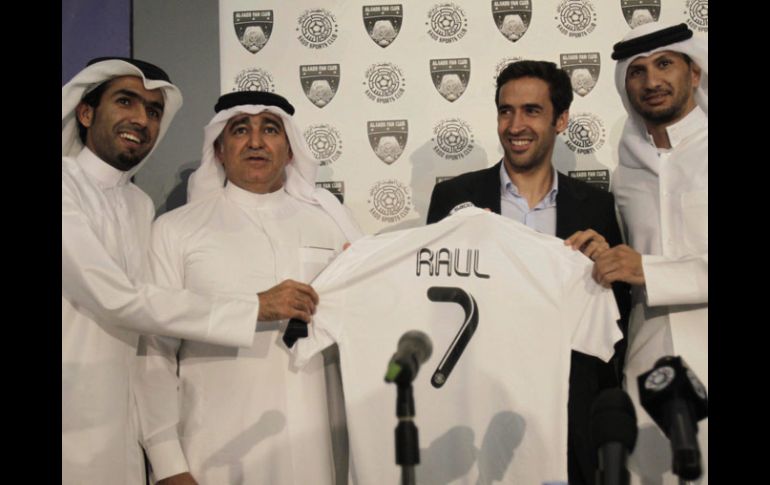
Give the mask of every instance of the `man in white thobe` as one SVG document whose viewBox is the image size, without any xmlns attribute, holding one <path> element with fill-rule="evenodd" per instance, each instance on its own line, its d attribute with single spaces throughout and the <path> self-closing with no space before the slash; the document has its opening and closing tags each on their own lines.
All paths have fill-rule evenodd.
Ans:
<svg viewBox="0 0 770 485">
<path fill-rule="evenodd" d="M 632 284 L 634 301 L 629 327 L 629 348 L 625 364 L 625 385 L 635 405 L 639 429 L 637 444 L 628 461 L 633 483 L 677 484 L 679 479 L 671 473 L 672 461 L 669 441 L 640 404 L 637 376 L 653 368 L 660 356 L 680 355 L 698 378 L 708 387 L 708 54 L 706 41 L 695 36 L 685 24 L 669 27 L 650 22 L 634 29 L 614 46 L 613 58 L 619 61 L 616 68 L 616 86 L 628 113 L 619 148 L 619 164 L 613 176 L 613 189 L 629 243 L 607 250 L 597 257 L 593 273 L 596 280 L 606 285 L 614 281 L 624 281 Z M 708 418 L 697 423 L 703 473 L 697 484 L 708 484 Z"/>
<path fill-rule="evenodd" d="M 162 137 L 183 101 L 180 92 L 159 67 L 135 59 L 103 58 L 95 59 L 62 88 L 62 484 L 111 484 L 144 485 L 144 468 L 129 367 L 136 355 L 139 332 L 192 338 L 229 346 L 251 346 L 260 307 L 257 295 L 207 297 L 186 291 L 164 289 L 147 283 L 147 252 L 154 207 L 149 197 L 130 181 Z"/>
<path fill-rule="evenodd" d="M 319 297 L 308 283 L 346 243 L 362 235 L 348 212 L 330 192 L 314 187 L 318 163 L 311 157 L 293 116 L 294 108 L 280 95 L 260 92 L 238 92 L 222 95 L 215 108 L 217 114 L 205 128 L 201 167 L 190 177 L 189 204 L 161 216 L 153 226 L 150 261 L 156 283 L 205 292 L 253 293 L 267 289 L 277 295 L 286 285 L 300 288 L 307 293 L 294 303 L 306 313 L 302 319 L 309 322 Z M 145 446 L 155 476 L 163 484 L 334 484 L 329 412 L 322 356 L 301 371 L 290 366 L 289 355 L 281 339 L 288 321 L 277 314 L 260 321 L 250 349 L 235 349 L 179 339 L 147 336 L 139 349 L 137 394 Z"/>
</svg>

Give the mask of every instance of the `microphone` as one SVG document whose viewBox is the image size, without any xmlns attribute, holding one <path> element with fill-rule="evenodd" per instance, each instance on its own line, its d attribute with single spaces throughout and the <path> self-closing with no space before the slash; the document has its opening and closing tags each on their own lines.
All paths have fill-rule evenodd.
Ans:
<svg viewBox="0 0 770 485">
<path fill-rule="evenodd" d="M 652 370 L 638 376 L 639 396 L 643 407 L 670 440 L 672 453 L 672 471 L 683 480 L 695 480 L 702 475 L 700 450 L 697 440 L 697 422 L 708 416 L 708 400 L 706 388 L 689 368 L 681 357 L 666 356 L 659 359 Z"/>
<path fill-rule="evenodd" d="M 628 394 L 619 388 L 611 388 L 601 392 L 593 402 L 590 411 L 590 435 L 592 446 L 598 450 L 598 467 L 596 471 L 596 485 L 628 485 L 630 477 L 626 467 L 628 454 L 633 451 L 637 436 L 637 420 L 633 405 Z"/>
<path fill-rule="evenodd" d="M 398 384 L 409 384 L 414 380 L 419 370 L 420 365 L 428 360 L 432 353 L 432 344 L 430 338 L 423 332 L 416 330 L 412 330 L 407 332 L 399 339 L 397 351 L 392 357 L 388 365 L 385 377 L 385 381 L 390 383 L 395 382 Z"/>
</svg>

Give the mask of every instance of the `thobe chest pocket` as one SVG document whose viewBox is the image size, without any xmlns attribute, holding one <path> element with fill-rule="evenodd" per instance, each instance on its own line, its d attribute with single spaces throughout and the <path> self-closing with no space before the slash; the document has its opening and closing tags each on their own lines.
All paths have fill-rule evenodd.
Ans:
<svg viewBox="0 0 770 485">
<path fill-rule="evenodd" d="M 708 191 L 685 192 L 681 196 L 682 219 L 683 223 L 684 241 L 690 251 L 701 253 L 708 251 Z"/>
</svg>

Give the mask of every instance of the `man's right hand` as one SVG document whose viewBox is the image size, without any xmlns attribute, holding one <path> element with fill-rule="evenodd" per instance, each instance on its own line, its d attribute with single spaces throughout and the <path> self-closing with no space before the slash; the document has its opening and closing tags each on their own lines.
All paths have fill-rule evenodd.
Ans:
<svg viewBox="0 0 770 485">
<path fill-rule="evenodd" d="M 258 293 L 259 301 L 259 308 L 258 321 L 271 321 L 296 318 L 309 323 L 319 300 L 318 296 L 314 289 L 309 285 L 292 280 L 286 280 L 264 292 Z"/>
<path fill-rule="evenodd" d="M 189 472 L 185 472 L 175 475 L 171 476 L 156 482 L 156 485 L 198 485 L 198 483 Z"/>
</svg>

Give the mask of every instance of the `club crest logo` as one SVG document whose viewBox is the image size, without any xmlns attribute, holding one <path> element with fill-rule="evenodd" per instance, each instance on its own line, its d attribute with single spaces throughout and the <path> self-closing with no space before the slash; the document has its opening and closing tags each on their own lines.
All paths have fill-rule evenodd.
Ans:
<svg viewBox="0 0 770 485">
<path fill-rule="evenodd" d="M 568 171 L 568 176 L 585 182 L 596 187 L 609 192 L 609 170 L 581 170 L 579 171 Z"/>
<path fill-rule="evenodd" d="M 562 134 L 566 139 L 565 143 L 572 151 L 578 154 L 586 155 L 594 153 L 603 146 L 606 138 L 606 131 L 603 123 L 599 117 L 590 113 L 578 113 L 570 117 L 568 127 Z"/>
<path fill-rule="evenodd" d="M 594 8 L 591 2 L 587 0 L 563 0 L 557 7 L 557 14 L 555 18 L 557 22 L 557 28 L 563 34 L 573 38 L 578 38 L 587 36 L 596 28 L 597 20 L 597 16 Z"/>
<path fill-rule="evenodd" d="M 263 11 L 239 11 L 233 13 L 233 23 L 236 35 L 243 47 L 249 52 L 254 54 L 260 51 L 266 44 L 269 40 L 273 27 L 273 10 L 265 10 Z"/>
<path fill-rule="evenodd" d="M 434 40 L 443 43 L 451 43 L 456 42 L 465 36 L 467 32 L 467 17 L 463 10 L 458 6 L 452 3 L 442 3 L 434 6 L 428 13 L 428 22 L 426 22 L 428 29 L 427 34 Z"/>
<path fill-rule="evenodd" d="M 340 77 L 340 64 L 326 64 L 324 65 L 300 65 L 300 80 L 306 97 L 317 107 L 322 108 L 327 105 L 334 97 L 338 89 Z"/>
<path fill-rule="evenodd" d="M 434 128 L 432 140 L 434 152 L 440 156 L 448 160 L 457 160 L 465 157 L 474 149 L 474 136 L 469 125 L 464 121 L 458 118 L 454 118 L 440 121 Z"/>
<path fill-rule="evenodd" d="M 275 87 L 272 75 L 267 71 L 260 68 L 244 69 L 235 77 L 233 91 L 256 91 L 275 92 Z"/>
<path fill-rule="evenodd" d="M 621 0 L 621 9 L 625 19 L 630 28 L 634 28 L 643 24 L 658 21 L 660 15 L 661 5 L 661 0 Z"/>
<path fill-rule="evenodd" d="M 376 219 L 381 222 L 388 223 L 395 223 L 405 218 L 410 212 L 412 208 L 411 192 L 407 186 L 395 179 L 388 179 L 377 182 L 370 188 L 368 201 L 370 214 Z"/>
<path fill-rule="evenodd" d="M 315 159 L 320 162 L 321 166 L 329 165 L 338 159 L 342 153 L 342 139 L 337 129 L 328 124 L 310 125 L 303 133 L 305 139 Z"/>
<path fill-rule="evenodd" d="M 599 76 L 600 70 L 600 54 L 596 52 L 578 53 L 560 54 L 560 60 L 561 68 L 566 71 L 570 78 L 572 88 L 575 93 L 581 96 L 586 96 L 595 86 Z"/>
<path fill-rule="evenodd" d="M 367 133 L 371 148 L 380 160 L 389 165 L 396 161 L 403 152 L 407 142 L 408 134 L 408 120 L 381 120 L 367 122 Z"/>
<path fill-rule="evenodd" d="M 431 59 L 430 64 L 431 76 L 436 89 L 447 101 L 454 102 L 465 92 L 469 81 L 470 73 L 470 58 L 458 58 L 456 59 Z"/>
<path fill-rule="evenodd" d="M 366 31 L 372 40 L 379 46 L 384 48 L 390 45 L 396 38 L 399 34 L 403 19 L 402 5 L 377 5 L 363 6 L 363 20 Z"/>
<path fill-rule="evenodd" d="M 500 33 L 511 42 L 515 42 L 521 38 L 526 32 L 530 24 L 532 15 L 532 9 L 531 0 L 492 0 L 492 12 L 495 23 Z"/>
<path fill-rule="evenodd" d="M 299 34 L 297 38 L 303 46 L 313 49 L 320 49 L 328 47 L 335 41 L 338 36 L 338 26 L 335 16 L 327 10 L 323 9 L 311 9 L 304 12 L 299 18 L 296 30 Z"/>
<path fill-rule="evenodd" d="M 344 181 L 323 181 L 321 182 L 316 182 L 315 186 L 318 188 L 322 188 L 327 190 L 333 194 L 341 202 L 339 203 L 344 203 L 344 198 L 345 192 Z"/>
<path fill-rule="evenodd" d="M 379 103 L 390 103 L 395 101 L 401 97 L 405 91 L 405 79 L 403 73 L 399 67 L 391 63 L 372 64 L 366 71 L 364 84 L 366 87 L 365 93 L 370 99 Z"/>
<path fill-rule="evenodd" d="M 685 14 L 687 18 L 686 22 L 691 29 L 697 31 L 707 33 L 708 31 L 708 0 L 687 0 L 685 3 Z"/>
</svg>

